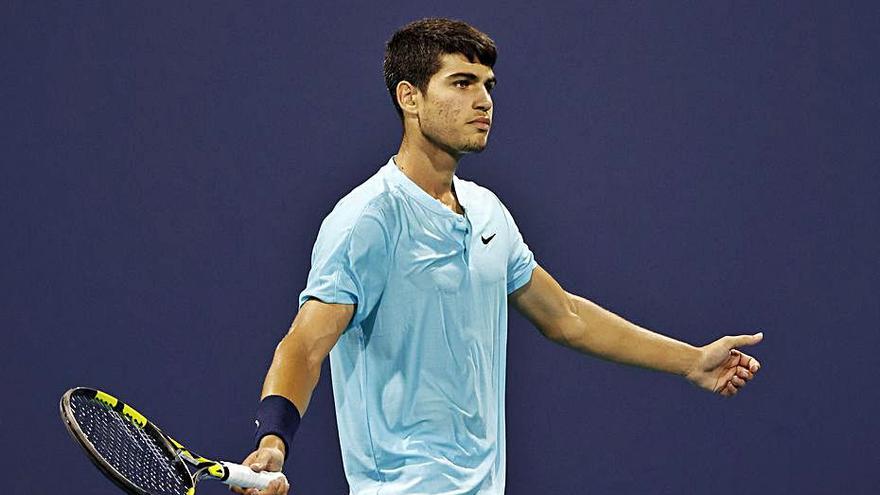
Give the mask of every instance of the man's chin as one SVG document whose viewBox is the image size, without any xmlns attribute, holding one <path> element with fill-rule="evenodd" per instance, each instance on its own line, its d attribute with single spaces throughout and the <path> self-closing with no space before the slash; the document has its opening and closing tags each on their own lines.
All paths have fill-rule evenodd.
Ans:
<svg viewBox="0 0 880 495">
<path fill-rule="evenodd" d="M 484 142 L 482 143 L 469 143 L 460 151 L 463 153 L 480 153 L 486 149 L 488 142 Z"/>
</svg>

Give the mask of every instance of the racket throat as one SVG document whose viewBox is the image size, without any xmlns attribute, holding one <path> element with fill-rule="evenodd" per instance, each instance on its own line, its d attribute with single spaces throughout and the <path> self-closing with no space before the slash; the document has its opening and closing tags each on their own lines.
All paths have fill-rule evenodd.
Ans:
<svg viewBox="0 0 880 495">
<path fill-rule="evenodd" d="M 194 478 L 199 480 L 207 478 L 211 478 L 224 483 L 229 477 L 229 470 L 221 463 L 210 461 L 201 467 L 196 469 L 193 476 Z"/>
<path fill-rule="evenodd" d="M 229 476 L 229 472 L 223 464 L 203 457 L 189 450 L 181 444 L 169 436 L 168 439 L 171 445 L 175 448 L 177 456 L 194 468 L 194 478 L 199 479 L 210 477 L 224 482 Z"/>
</svg>

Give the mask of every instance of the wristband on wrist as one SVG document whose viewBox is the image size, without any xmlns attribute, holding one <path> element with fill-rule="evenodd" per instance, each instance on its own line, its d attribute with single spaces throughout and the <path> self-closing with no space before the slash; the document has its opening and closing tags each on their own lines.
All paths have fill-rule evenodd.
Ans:
<svg viewBox="0 0 880 495">
<path fill-rule="evenodd" d="M 301 417 L 294 404 L 287 398 L 277 395 L 271 395 L 266 397 L 261 401 L 257 411 L 255 423 L 257 427 L 255 435 L 255 442 L 258 449 L 261 440 L 264 436 L 272 434 L 278 436 L 283 441 L 285 449 L 285 461 L 289 455 L 294 435 L 300 423 Z"/>
</svg>

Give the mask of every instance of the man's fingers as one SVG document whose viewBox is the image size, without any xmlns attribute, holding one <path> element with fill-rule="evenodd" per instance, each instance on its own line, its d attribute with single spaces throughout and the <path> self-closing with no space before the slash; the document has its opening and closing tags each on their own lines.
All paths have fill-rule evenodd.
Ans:
<svg viewBox="0 0 880 495">
<path fill-rule="evenodd" d="M 736 353 L 738 357 L 737 364 L 738 366 L 743 367 L 747 369 L 753 374 L 757 372 L 760 368 L 760 364 L 758 360 L 750 356 L 739 351 L 733 350 L 732 353 Z"/>
<path fill-rule="evenodd" d="M 274 466 L 279 463 L 273 460 L 271 449 L 257 449 L 245 458 L 241 464 L 248 467 L 255 472 L 280 470 L 280 466 Z M 261 490 L 254 488 L 243 488 L 235 486 L 230 486 L 230 490 L 234 493 L 242 495 L 266 495 L 287 494 L 286 484 L 277 484 L 278 480 L 273 480 L 266 489 Z"/>
<path fill-rule="evenodd" d="M 737 366 L 736 371 L 736 376 L 737 376 L 745 380 L 751 380 L 754 376 L 749 370 L 742 366 Z"/>
<path fill-rule="evenodd" d="M 270 460 L 269 456 L 265 450 L 261 449 L 257 451 L 257 452 L 255 457 L 249 465 L 249 466 L 253 471 L 258 472 L 265 470 L 267 465 Z"/>
<path fill-rule="evenodd" d="M 259 451 L 253 451 L 240 463 L 243 465 L 249 465 L 256 460 L 258 452 Z"/>
<path fill-rule="evenodd" d="M 760 332 L 752 335 L 745 335 L 733 336 L 729 337 L 728 341 L 728 345 L 732 348 L 755 345 L 762 341 L 764 333 Z"/>
<path fill-rule="evenodd" d="M 758 372 L 761 366 L 758 360 L 736 349 L 738 347 L 754 345 L 762 341 L 764 333 L 760 332 L 753 335 L 729 336 L 726 343 L 731 347 L 730 353 L 731 357 L 728 365 L 742 367 L 746 369 L 753 375 Z M 753 376 L 744 376 L 741 378 L 751 379 Z"/>
<path fill-rule="evenodd" d="M 724 392 L 726 392 L 726 396 L 731 397 L 733 396 L 737 393 L 737 389 L 732 383 L 728 382 L 727 383 L 724 388 Z"/>
<path fill-rule="evenodd" d="M 736 376 L 736 367 L 734 366 L 735 367 L 730 367 L 726 369 L 720 379 L 723 383 L 727 383 L 731 381 L 730 380 Z"/>
<path fill-rule="evenodd" d="M 734 376 L 730 381 L 736 388 L 743 387 L 746 383 L 746 381 L 741 378 L 737 376 Z"/>
<path fill-rule="evenodd" d="M 751 372 L 754 373 L 758 372 L 761 366 L 758 360 L 754 358 L 750 357 L 749 358 L 748 367 Z"/>
<path fill-rule="evenodd" d="M 265 489 L 261 491 L 262 494 L 267 495 L 276 495 L 280 493 L 280 480 L 273 480 Z"/>
<path fill-rule="evenodd" d="M 278 480 L 272 480 L 267 487 L 260 491 L 260 495 L 275 495 L 280 492 L 278 492 L 279 485 Z"/>
<path fill-rule="evenodd" d="M 244 495 L 286 495 L 288 492 L 289 486 L 284 478 L 280 478 L 270 482 L 266 488 L 262 490 L 251 489 Z"/>
<path fill-rule="evenodd" d="M 289 486 L 284 478 L 280 478 L 272 481 L 264 492 L 267 495 L 284 495 L 288 493 Z"/>
<path fill-rule="evenodd" d="M 741 354 L 738 350 L 732 348 L 729 352 L 729 356 L 725 364 L 725 368 L 733 368 L 739 363 Z"/>
</svg>

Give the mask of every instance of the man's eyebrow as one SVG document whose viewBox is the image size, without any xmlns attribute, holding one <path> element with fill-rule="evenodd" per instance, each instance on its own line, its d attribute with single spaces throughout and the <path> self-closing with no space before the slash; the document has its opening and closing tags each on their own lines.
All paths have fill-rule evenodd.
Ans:
<svg viewBox="0 0 880 495">
<path fill-rule="evenodd" d="M 479 80 L 478 76 L 472 73 L 466 72 L 458 72 L 450 75 L 446 76 L 447 79 L 464 78 L 472 81 Z M 493 75 L 485 82 L 494 84 L 498 81 L 496 79 Z"/>
</svg>

